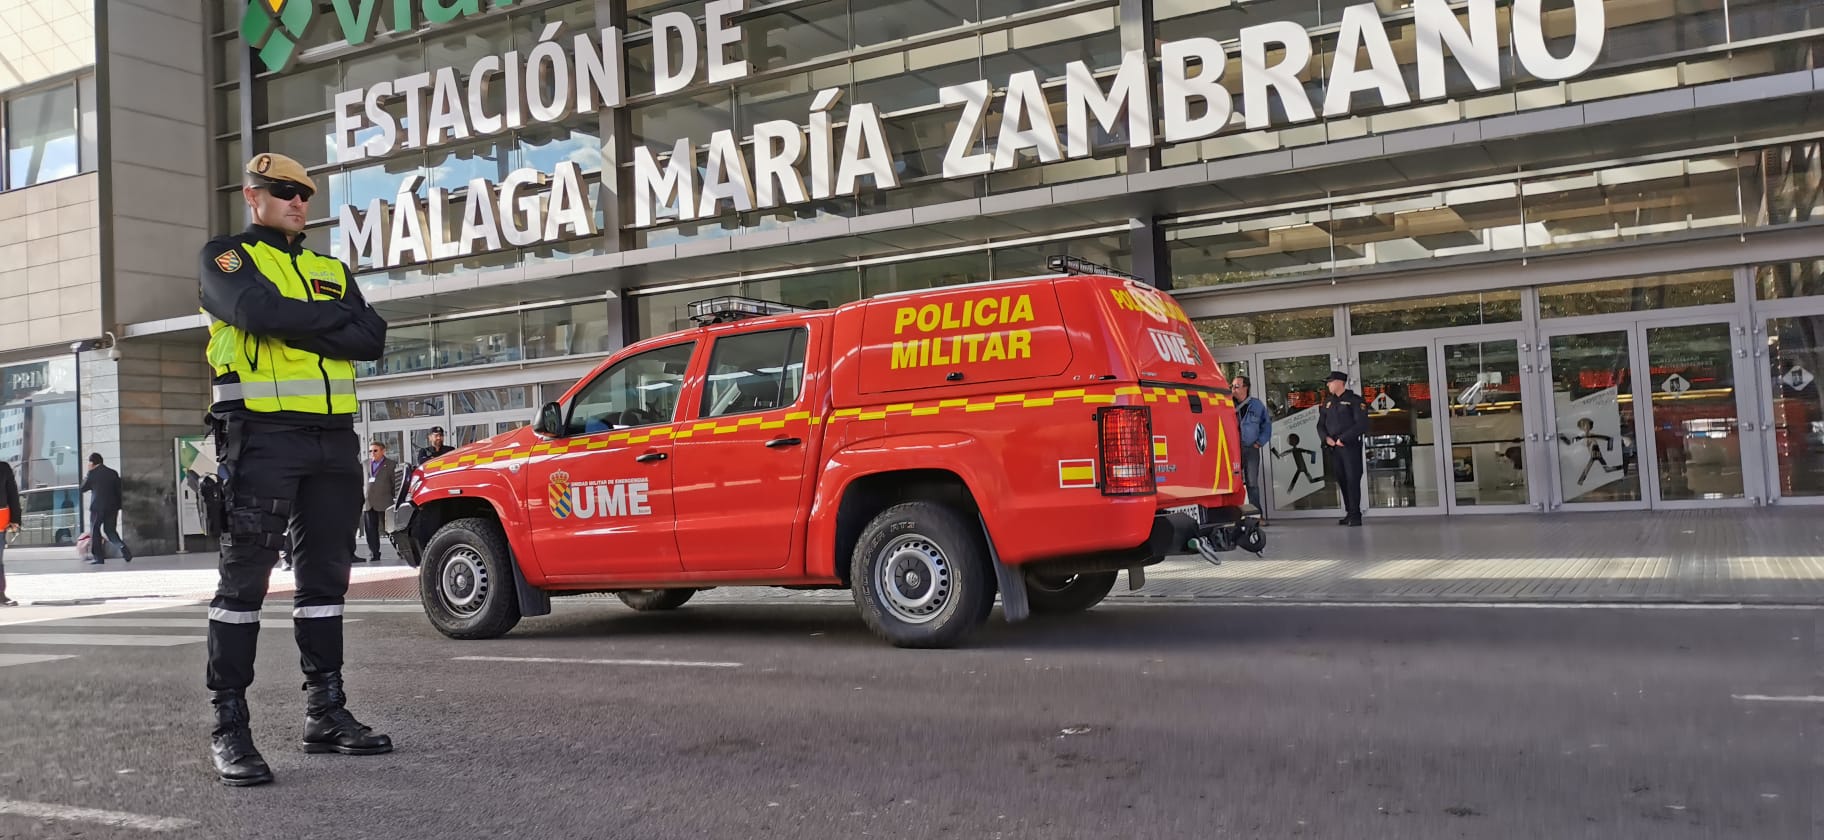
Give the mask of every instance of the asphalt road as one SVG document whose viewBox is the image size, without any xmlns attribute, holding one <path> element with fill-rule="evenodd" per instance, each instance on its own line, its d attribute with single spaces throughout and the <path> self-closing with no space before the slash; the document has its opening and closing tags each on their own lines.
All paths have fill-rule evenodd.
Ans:
<svg viewBox="0 0 1824 840">
<path fill-rule="evenodd" d="M 1800 838 L 1824 835 L 1824 703 L 1740 698 L 1824 696 L 1824 612 L 1809 610 L 1566 609 L 1107 605 L 1083 616 L 988 627 L 967 650 L 902 652 L 876 642 L 850 608 L 826 605 L 688 606 L 675 614 L 637 615 L 612 602 L 570 603 L 494 642 L 449 642 L 411 612 L 351 612 L 349 686 L 357 715 L 394 736 L 398 751 L 381 757 L 303 756 L 294 745 L 303 706 L 288 621 L 268 620 L 254 696 L 256 735 L 280 780 L 259 789 L 219 787 L 207 765 L 200 607 L 136 613 L 95 620 L 0 626 L 0 657 L 47 653 L 73 658 L 0 666 L 0 837 L 475 838 L 1195 838 L 1228 837 Z M 46 636 L 183 637 L 180 644 L 40 644 Z"/>
</svg>

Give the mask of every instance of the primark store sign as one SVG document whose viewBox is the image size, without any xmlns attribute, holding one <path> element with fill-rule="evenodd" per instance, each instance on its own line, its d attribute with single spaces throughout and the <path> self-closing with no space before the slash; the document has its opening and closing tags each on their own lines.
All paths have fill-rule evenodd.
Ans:
<svg viewBox="0 0 1824 840">
<path fill-rule="evenodd" d="M 1572 0 L 1570 36 L 1548 45 L 1542 0 L 1515 0 L 1508 15 L 1498 14 L 1496 0 L 1471 0 L 1459 11 L 1444 0 L 1415 0 L 1416 91 L 1402 75 L 1382 14 L 1372 2 L 1346 7 L 1318 102 L 1297 78 L 1313 57 L 1313 36 L 1299 24 L 1282 21 L 1161 42 L 1154 57 L 1138 50 L 1125 53 L 1118 69 L 1099 80 L 1082 61 L 1067 65 L 1062 123 L 1056 119 L 1034 70 L 934 89 L 934 102 L 961 112 L 943 159 L 943 177 L 955 178 L 1092 156 L 1092 131 L 1121 132 L 1128 149 L 1194 141 L 1236 130 L 1254 130 L 1348 116 L 1357 94 L 1371 94 L 1389 108 L 1446 98 L 1446 63 L 1452 61 L 1479 92 L 1501 87 L 1502 44 L 1511 44 L 1517 68 L 1543 81 L 1574 78 L 1588 70 L 1599 56 L 1607 29 L 1602 0 Z M 748 144 L 731 126 L 704 137 L 678 137 L 667 154 L 635 146 L 630 167 L 610 165 L 588 176 L 572 161 L 550 171 L 520 168 L 498 181 L 475 178 L 457 195 L 436 186 L 421 191 L 418 174 L 402 179 L 395 197 L 337 209 L 346 256 L 366 267 L 387 268 L 599 235 L 587 178 L 617 178 L 599 194 L 631 196 L 632 228 L 780 207 L 900 186 L 893 151 L 878 110 L 868 102 L 842 103 L 842 88 L 816 94 L 803 119 L 757 123 Z M 552 23 L 532 48 L 483 56 L 470 67 L 446 67 L 339 93 L 334 97 L 333 156 L 339 164 L 466 141 L 624 105 L 628 95 L 621 29 L 571 33 Z M 750 75 L 748 62 L 728 59 L 728 48 L 741 43 L 744 0 L 709 0 L 699 20 L 687 11 L 654 16 L 652 95 L 671 94 L 701 83 L 732 84 Z M 350 45 L 364 43 L 380 30 L 407 31 L 513 5 L 514 0 L 332 0 L 330 19 Z M 252 0 L 241 33 L 269 67 L 284 68 L 317 12 L 309 0 Z M 1246 129 L 1230 127 L 1238 107 Z M 1217 36 L 1235 38 L 1232 52 Z"/>
</svg>

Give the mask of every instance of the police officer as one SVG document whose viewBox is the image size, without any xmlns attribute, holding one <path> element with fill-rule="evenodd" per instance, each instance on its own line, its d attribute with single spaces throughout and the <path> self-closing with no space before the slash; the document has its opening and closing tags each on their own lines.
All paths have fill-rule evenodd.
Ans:
<svg viewBox="0 0 1824 840">
<path fill-rule="evenodd" d="M 435 458 L 453 451 L 453 447 L 444 444 L 444 429 L 440 426 L 434 426 L 428 433 L 428 445 L 418 450 L 416 464 L 422 465 Z"/>
<path fill-rule="evenodd" d="M 243 192 L 253 223 L 243 233 L 212 239 L 200 253 L 200 303 L 210 318 L 207 358 L 214 372 L 214 400 L 210 415 L 223 476 L 225 513 L 218 587 L 209 611 L 207 683 L 215 713 L 211 752 L 221 782 L 235 787 L 271 782 L 273 774 L 253 744 L 245 692 L 252 682 L 262 605 L 272 567 L 289 542 L 297 580 L 292 620 L 308 697 L 301 746 L 306 753 L 377 754 L 392 750 L 390 739 L 361 724 L 344 708 L 342 612 L 354 548 L 353 523 L 362 503 L 353 360 L 376 360 L 383 351 L 387 323 L 365 302 L 347 265 L 304 248 L 302 239 L 315 184 L 300 164 L 280 154 L 259 154 L 246 163 Z"/>
<path fill-rule="evenodd" d="M 1318 432 L 1323 441 L 1331 473 L 1339 483 L 1345 506 L 1345 515 L 1338 524 L 1359 527 L 1362 523 L 1361 498 L 1361 481 L 1364 469 L 1362 437 L 1369 431 L 1367 408 L 1362 398 L 1355 392 L 1347 389 L 1348 375 L 1340 371 L 1332 371 L 1325 380 L 1329 395 L 1321 404 L 1318 421 Z"/>
</svg>

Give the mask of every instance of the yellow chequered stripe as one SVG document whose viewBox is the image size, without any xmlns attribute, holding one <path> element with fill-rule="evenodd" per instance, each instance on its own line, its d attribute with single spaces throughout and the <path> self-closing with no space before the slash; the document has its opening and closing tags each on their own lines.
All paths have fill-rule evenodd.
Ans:
<svg viewBox="0 0 1824 840">
<path fill-rule="evenodd" d="M 1129 386 L 1116 392 L 1142 396 L 1146 402 L 1153 403 L 1162 401 L 1174 404 L 1185 401 L 1194 394 L 1215 405 L 1233 407 L 1233 399 L 1226 395 L 1180 388 L 1169 388 L 1158 386 L 1150 386 L 1145 388 Z"/>
<path fill-rule="evenodd" d="M 427 474 L 542 456 L 601 450 L 620 444 L 637 445 L 657 440 L 681 440 L 730 434 L 743 429 L 778 430 L 801 422 L 816 426 L 827 421 L 806 411 L 796 411 L 780 416 L 754 415 L 624 431 L 559 441 L 540 442 L 528 447 L 511 447 L 488 452 L 470 453 L 434 459 L 424 465 Z M 1124 397 L 1139 397 L 1150 403 L 1163 399 L 1173 403 L 1186 399 L 1193 391 L 1152 386 L 1123 386 L 1093 394 L 1083 387 L 1031 393 L 1014 393 L 919 402 L 894 403 L 878 407 L 837 409 L 829 419 L 879 420 L 896 416 L 926 417 L 943 414 L 992 412 L 1002 409 L 1042 408 L 1075 402 L 1088 405 L 1114 405 Z M 1213 404 L 1232 406 L 1232 400 L 1218 393 L 1196 392 Z M 1161 445 L 1156 443 L 1156 452 L 1163 456 Z"/>
</svg>

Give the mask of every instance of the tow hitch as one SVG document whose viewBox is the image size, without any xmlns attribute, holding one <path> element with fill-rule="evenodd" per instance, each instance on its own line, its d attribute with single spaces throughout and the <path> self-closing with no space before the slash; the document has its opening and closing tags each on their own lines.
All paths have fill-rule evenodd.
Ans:
<svg viewBox="0 0 1824 840">
<path fill-rule="evenodd" d="M 1233 525 L 1213 529 L 1208 534 L 1190 539 L 1188 547 L 1213 565 L 1221 566 L 1220 552 L 1238 548 L 1262 557 L 1265 545 L 1265 537 L 1257 519 L 1248 516 Z"/>
</svg>

